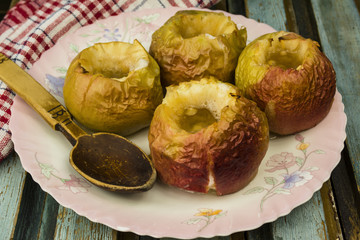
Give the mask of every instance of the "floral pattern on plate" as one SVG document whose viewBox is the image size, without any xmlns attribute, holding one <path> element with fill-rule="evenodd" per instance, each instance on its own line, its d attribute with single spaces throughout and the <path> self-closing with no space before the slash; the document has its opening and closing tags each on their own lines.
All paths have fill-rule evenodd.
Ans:
<svg viewBox="0 0 360 240">
<path fill-rule="evenodd" d="M 291 189 L 295 187 L 302 186 L 313 178 L 312 172 L 320 169 L 314 166 L 310 166 L 303 170 L 304 167 L 311 154 L 324 154 L 324 150 L 318 149 L 308 152 L 308 149 L 310 145 L 301 134 L 295 134 L 295 140 L 299 142 L 295 148 L 303 154 L 300 156 L 296 156 L 290 152 L 283 152 L 272 155 L 266 163 L 266 167 L 265 172 L 271 173 L 276 172 L 276 175 L 266 176 L 264 178 L 264 185 L 251 188 L 244 193 L 245 195 L 265 192 L 265 193 L 260 202 L 260 210 L 263 211 L 264 202 L 270 198 L 278 194 L 291 194 Z"/>
<path fill-rule="evenodd" d="M 191 218 L 184 222 L 185 223 L 189 225 L 197 225 L 201 224 L 202 226 L 198 231 L 200 232 L 220 217 L 225 216 L 227 213 L 227 211 L 223 211 L 222 209 L 218 209 L 214 210 L 210 208 L 200 208 L 197 213 L 194 214 L 195 217 Z"/>
<path fill-rule="evenodd" d="M 72 174 L 69 174 L 70 178 L 65 178 L 61 177 L 56 174 L 57 170 L 50 164 L 43 163 L 38 160 L 35 155 L 35 158 L 37 162 L 37 163 L 41 170 L 41 174 L 47 178 L 49 180 L 53 177 L 57 179 L 62 183 L 61 185 L 57 187 L 60 190 L 69 190 L 73 193 L 77 194 L 78 193 L 87 193 L 88 191 L 88 187 L 89 189 L 92 185 L 85 180 L 81 177 L 79 178 Z"/>
</svg>

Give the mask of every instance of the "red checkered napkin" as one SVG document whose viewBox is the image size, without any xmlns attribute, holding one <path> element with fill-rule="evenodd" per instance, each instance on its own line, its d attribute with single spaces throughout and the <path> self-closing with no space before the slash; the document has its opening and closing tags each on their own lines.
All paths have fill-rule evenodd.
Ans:
<svg viewBox="0 0 360 240">
<path fill-rule="evenodd" d="M 0 22 L 0 52 L 7 56 L 17 64 L 26 70 L 30 69 L 33 63 L 38 60 L 42 53 L 52 47 L 62 35 L 71 30 L 73 30 L 92 23 L 98 19 L 100 19 L 126 12 L 149 8 L 163 8 L 172 6 L 185 7 L 198 7 L 205 8 L 210 7 L 221 0 L 71 0 L 21 0 L 9 11 L 2 22 Z M 0 81 L 0 162 L 12 151 L 13 147 L 11 140 L 11 133 L 8 125 L 11 114 L 10 108 L 13 101 L 14 94 L 5 84 Z"/>
</svg>

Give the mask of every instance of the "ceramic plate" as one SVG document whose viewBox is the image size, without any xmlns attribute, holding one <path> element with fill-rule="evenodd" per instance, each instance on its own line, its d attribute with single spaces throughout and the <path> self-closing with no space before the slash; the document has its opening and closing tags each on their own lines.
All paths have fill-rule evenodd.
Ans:
<svg viewBox="0 0 360 240">
<path fill-rule="evenodd" d="M 292 209 L 309 200 L 312 196 L 330 176 L 331 172 L 339 161 L 345 138 L 346 117 L 340 93 L 336 93 L 335 100 L 330 113 L 320 124 L 313 128 L 296 135 L 271 139 L 269 149 L 260 167 L 257 177 L 244 189 L 236 193 L 220 197 L 209 194 L 193 194 L 167 186 L 158 181 L 149 192 L 125 195 L 108 192 L 91 185 L 72 169 L 68 161 L 69 152 L 72 147 L 60 133 L 54 131 L 27 105 L 17 96 L 14 101 L 10 126 L 16 151 L 19 155 L 23 166 L 40 186 L 60 203 L 95 222 L 99 222 L 120 231 L 130 231 L 140 235 L 149 235 L 155 237 L 193 238 L 226 235 L 236 232 L 253 229 L 289 213 Z M 62 101 L 62 88 L 64 76 L 70 62 L 80 50 L 97 42 L 104 42 L 117 40 L 131 42 L 136 38 L 148 49 L 151 39 L 151 34 L 180 8 L 168 8 L 126 13 L 105 19 L 67 34 L 52 48 L 43 54 L 40 60 L 34 64 L 29 73 L 43 85 L 57 98 Z M 262 34 L 274 31 L 271 27 L 241 16 L 226 13 L 240 26 L 247 27 L 249 41 Z M 147 138 L 147 129 L 129 138 L 149 153 Z"/>
</svg>

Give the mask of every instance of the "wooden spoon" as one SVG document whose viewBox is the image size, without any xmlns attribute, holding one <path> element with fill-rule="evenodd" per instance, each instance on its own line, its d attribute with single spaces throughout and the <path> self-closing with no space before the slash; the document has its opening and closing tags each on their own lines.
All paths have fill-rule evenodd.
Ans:
<svg viewBox="0 0 360 240">
<path fill-rule="evenodd" d="M 143 151 L 131 142 L 121 136 L 109 133 L 97 133 L 89 135 L 72 121 L 70 114 L 61 103 L 56 100 L 52 95 L 27 73 L 6 57 L 0 53 L 0 79 L 4 81 L 9 87 L 21 97 L 35 110 L 41 115 L 52 128 L 63 133 L 73 146 L 74 146 L 70 153 L 70 163 L 74 169 L 90 182 L 107 190 L 122 192 L 137 192 L 149 190 L 153 185 L 156 179 L 156 172 L 151 161 Z"/>
</svg>

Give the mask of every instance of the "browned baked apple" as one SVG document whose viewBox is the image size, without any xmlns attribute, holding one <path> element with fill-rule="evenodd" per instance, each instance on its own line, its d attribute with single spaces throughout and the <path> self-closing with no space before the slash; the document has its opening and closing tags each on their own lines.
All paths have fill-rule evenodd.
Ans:
<svg viewBox="0 0 360 240">
<path fill-rule="evenodd" d="M 65 105 L 76 120 L 86 127 L 94 131 L 110 132 L 117 133 L 121 135 L 128 135 L 137 131 L 149 125 L 156 107 L 161 103 L 163 96 L 160 80 L 160 71 L 157 63 L 142 46 L 136 39 L 133 44 L 122 42 L 98 43 L 80 52 L 72 62 L 68 69 L 63 90 L 64 95 Z"/>
<path fill-rule="evenodd" d="M 265 114 L 257 107 L 255 103 L 239 95 L 239 89 L 231 84 L 222 82 L 211 77 L 197 81 L 183 82 L 178 85 L 173 85 L 167 88 L 167 92 L 162 104 L 157 107 L 149 131 L 149 142 L 152 160 L 160 178 L 167 184 L 190 191 L 206 193 L 211 189 L 215 189 L 217 196 L 235 192 L 246 186 L 254 177 L 267 150 L 269 141 L 269 132 L 267 120 Z"/>
<path fill-rule="evenodd" d="M 178 12 L 172 17 L 161 27 L 153 33 L 152 40 L 149 52 L 159 64 L 161 71 L 161 81 L 164 86 L 197 79 L 210 76 L 214 76 L 218 79 L 225 82 L 234 82 L 234 73 L 239 55 L 245 46 L 247 37 L 247 30 L 243 27 L 238 29 L 237 25 L 228 17 L 221 13 L 215 12 L 188 10 L 184 10 Z"/>
<path fill-rule="evenodd" d="M 255 101 L 262 110 L 266 113 L 269 123 L 270 131 L 283 135 L 291 134 L 316 126 L 328 113 L 332 105 L 336 89 L 336 76 L 332 64 L 329 60 L 319 49 L 319 44 L 311 39 L 306 39 L 295 33 L 281 31 L 264 35 L 251 42 L 244 50 L 240 56 L 236 70 L 236 84 L 239 88 L 244 96 Z"/>
</svg>

